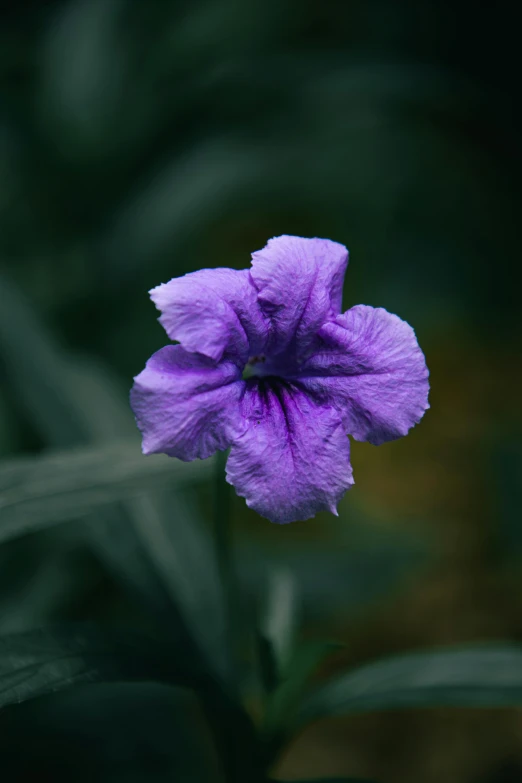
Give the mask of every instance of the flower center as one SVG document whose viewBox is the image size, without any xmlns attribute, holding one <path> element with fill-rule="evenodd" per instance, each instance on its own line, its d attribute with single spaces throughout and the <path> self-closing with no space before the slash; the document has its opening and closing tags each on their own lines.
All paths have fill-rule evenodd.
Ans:
<svg viewBox="0 0 522 783">
<path fill-rule="evenodd" d="M 243 380 L 254 377 L 258 377 L 259 375 L 263 375 L 262 368 L 263 363 L 266 361 L 266 357 L 263 355 L 256 356 L 250 357 L 243 371 Z"/>
</svg>

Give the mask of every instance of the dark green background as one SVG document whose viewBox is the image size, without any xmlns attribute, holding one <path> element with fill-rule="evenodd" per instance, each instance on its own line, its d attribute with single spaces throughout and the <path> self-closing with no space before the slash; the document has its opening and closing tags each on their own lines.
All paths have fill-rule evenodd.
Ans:
<svg viewBox="0 0 522 783">
<path fill-rule="evenodd" d="M 233 0 L 208 1 L 65 0 L 3 5 L 0 27 L 0 458 L 119 437 L 132 428 L 125 395 L 149 355 L 167 342 L 146 291 L 169 278 L 206 266 L 247 267 L 251 252 L 279 233 L 329 237 L 347 245 L 352 255 L 345 286 L 345 306 L 362 303 L 385 307 L 413 324 L 431 371 L 431 410 L 406 439 L 377 448 L 353 444 L 355 486 L 342 502 L 338 521 L 325 516 L 279 529 L 248 511 L 240 499 L 233 506 L 245 586 L 261 592 L 274 563 L 290 570 L 297 579 L 302 633 L 335 636 L 348 644 L 340 662 L 358 663 L 391 652 L 441 643 L 522 638 L 520 487 L 520 331 L 519 300 L 521 133 L 518 74 L 518 26 L 507 2 L 484 11 L 464 2 Z M 506 783 L 522 778 L 522 717 L 514 711 L 440 711 L 365 716 L 319 724 L 298 740 L 280 766 L 281 777 L 346 774 L 372 777 L 390 783 Z M 145 623 L 79 532 L 79 522 L 6 544 L 0 552 L 0 632 L 5 633 L 61 620 L 94 620 L 114 626 Z M 45 717 L 45 702 L 36 709 L 25 757 L 38 754 L 39 720 L 62 733 L 66 698 Z M 204 484 L 196 499 L 202 514 L 210 517 L 211 490 Z M 98 402 L 107 382 L 121 418 Z M 154 779 L 159 752 L 151 739 L 149 778 Z M 72 395 L 87 423 L 66 413 Z M 76 709 L 88 716 L 95 708 L 89 695 Z M 92 746 L 75 739 L 75 754 Z M 147 705 L 159 696 L 137 693 Z M 111 744 L 110 724 L 99 727 Z"/>
</svg>

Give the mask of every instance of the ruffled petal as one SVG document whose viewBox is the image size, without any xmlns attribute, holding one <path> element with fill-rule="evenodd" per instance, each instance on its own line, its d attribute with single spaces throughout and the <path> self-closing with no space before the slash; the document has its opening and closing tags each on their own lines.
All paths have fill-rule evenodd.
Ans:
<svg viewBox="0 0 522 783">
<path fill-rule="evenodd" d="M 353 483 L 349 446 L 340 417 L 334 409 L 318 405 L 293 385 L 274 379 L 248 380 L 241 406 L 242 417 L 247 425 L 242 435 L 233 443 L 227 465 L 227 480 L 234 485 L 238 494 L 246 498 L 247 505 L 273 522 L 282 523 L 308 519 L 323 509 L 336 513 L 336 506 L 343 494 Z"/>
<path fill-rule="evenodd" d="M 347 432 L 357 439 L 377 445 L 404 436 L 412 426 L 419 422 L 428 407 L 429 376 L 424 357 L 411 326 L 397 316 L 381 308 L 359 305 L 321 327 L 319 333 L 323 340 L 323 350 L 311 357 L 301 368 L 300 384 L 316 399 L 325 404 L 333 405 L 340 411 Z"/>
<path fill-rule="evenodd" d="M 317 331 L 326 320 L 330 320 L 340 313 L 344 277 L 348 262 L 348 251 L 343 245 L 326 239 L 282 236 L 270 239 L 265 248 L 252 255 L 252 279 L 258 291 L 258 299 L 262 310 L 269 317 L 272 329 L 269 351 L 271 357 L 288 352 L 298 357 L 304 355 L 314 343 Z"/>
<path fill-rule="evenodd" d="M 249 270 L 236 270 L 224 268 L 200 270 L 172 280 L 151 290 L 150 297 L 162 314 L 159 319 L 171 339 L 179 341 L 187 351 L 199 353 L 219 362 L 226 353 L 240 363 L 245 363 L 249 357 L 263 352 L 267 340 L 269 323 L 263 315 L 257 302 L 257 292 L 251 281 Z"/>
<path fill-rule="evenodd" d="M 150 358 L 144 370 L 136 377 L 131 393 L 131 404 L 139 428 L 143 436 L 142 449 L 144 454 L 163 453 L 188 462 L 197 458 L 205 459 L 216 451 L 227 449 L 232 440 L 240 431 L 239 405 L 244 385 L 240 372 L 234 362 L 223 362 L 217 366 L 210 360 L 199 355 L 187 353 L 180 345 L 170 345 L 161 349 Z"/>
</svg>

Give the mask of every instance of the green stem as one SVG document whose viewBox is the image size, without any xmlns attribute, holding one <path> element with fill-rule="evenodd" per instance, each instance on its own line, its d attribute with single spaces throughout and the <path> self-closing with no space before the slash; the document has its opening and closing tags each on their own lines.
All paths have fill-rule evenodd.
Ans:
<svg viewBox="0 0 522 783">
<path fill-rule="evenodd" d="M 241 601 L 234 559 L 231 519 L 233 492 L 232 488 L 225 480 L 225 469 L 227 452 L 218 452 L 215 459 L 213 533 L 215 554 L 225 602 L 227 642 L 230 653 L 230 688 L 231 704 L 241 705 L 241 697 L 238 671 L 236 667 L 239 656 L 240 621 L 241 617 Z M 234 783 L 261 783 L 266 780 L 266 763 L 264 748 L 260 747 L 252 722 L 241 706 L 237 714 L 243 719 L 243 724 L 233 727 L 232 736 L 228 736 L 221 706 L 219 706 L 217 717 L 221 730 L 225 732 L 226 754 L 231 766 L 227 779 Z"/>
</svg>

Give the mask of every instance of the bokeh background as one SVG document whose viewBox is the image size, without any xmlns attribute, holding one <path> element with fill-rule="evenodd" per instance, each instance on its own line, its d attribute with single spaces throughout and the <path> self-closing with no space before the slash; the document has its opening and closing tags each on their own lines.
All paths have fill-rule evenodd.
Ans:
<svg viewBox="0 0 522 783">
<path fill-rule="evenodd" d="M 507 2 L 483 11 L 465 2 L 386 0 L 249 0 L 59 0 L 2 5 L 0 31 L 0 460 L 134 436 L 134 424 L 126 402 L 129 387 L 150 354 L 167 342 L 146 291 L 159 283 L 204 266 L 247 267 L 251 252 L 279 233 L 329 237 L 349 246 L 351 257 L 343 303 L 383 306 L 413 324 L 431 371 L 431 410 L 407 438 L 377 448 L 356 442 L 351 450 L 356 486 L 341 502 L 339 519 L 323 515 L 306 522 L 278 528 L 248 511 L 241 499 L 234 500 L 233 517 L 243 589 L 262 595 L 270 581 L 292 586 L 302 638 L 324 635 L 347 644 L 329 670 L 408 649 L 490 639 L 522 640 L 522 535 L 519 496 L 522 460 L 519 283 L 521 180 L 521 119 L 518 99 L 518 26 Z M 516 710 L 443 710 L 392 713 L 327 721 L 312 726 L 288 749 L 277 770 L 281 778 L 344 774 L 373 777 L 386 783 L 504 783 L 522 780 L 522 715 Z M 0 633 L 70 620 L 91 620 L 111 627 L 141 625 L 143 620 L 85 531 L 104 522 L 103 515 L 25 536 L 0 548 Z M 25 728 L 25 756 L 59 755 L 67 720 L 43 702 Z M 81 729 L 102 760 L 123 737 L 114 735 L 115 720 Z M 202 517 L 211 518 L 212 494 L 206 472 L 194 500 Z M 89 705 L 68 704 L 62 707 L 89 715 Z M 86 743 L 69 738 L 80 757 Z"/>
</svg>

